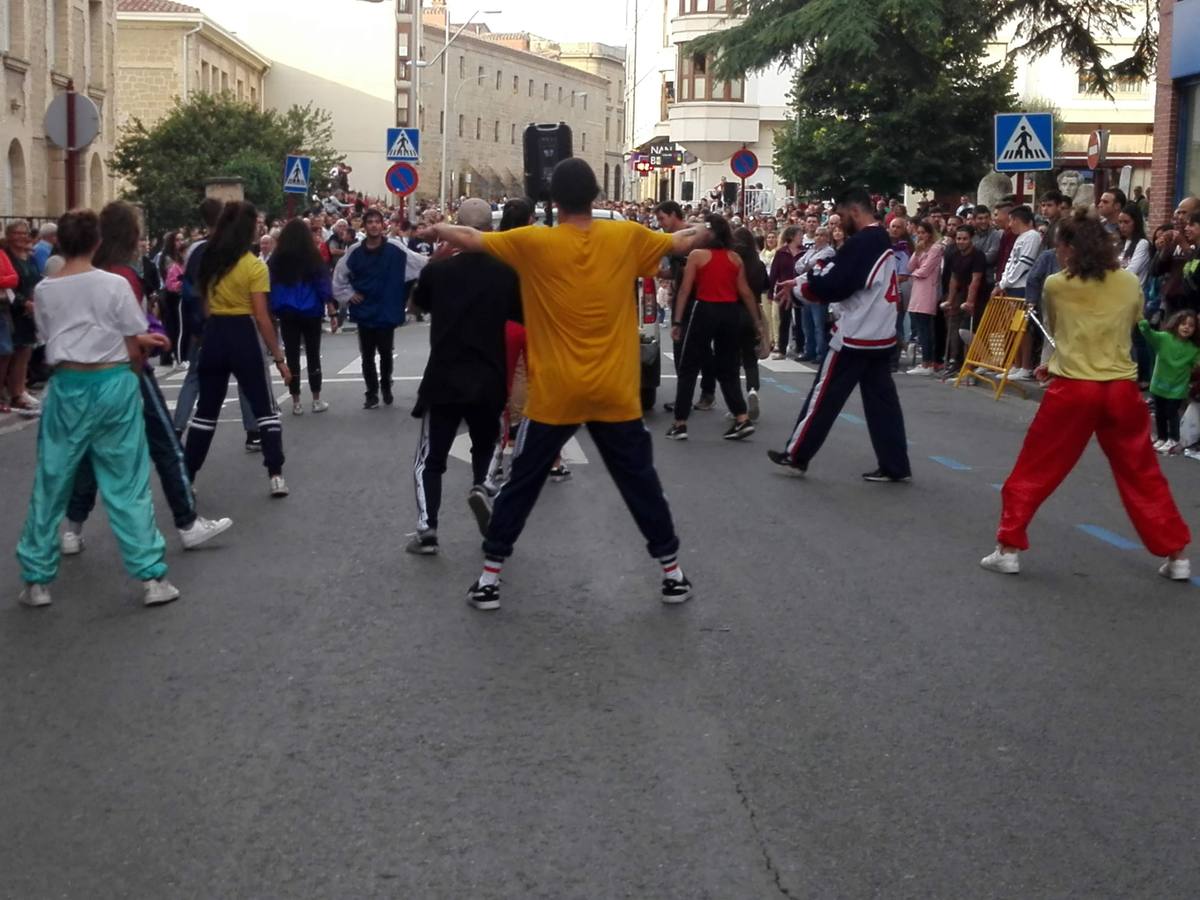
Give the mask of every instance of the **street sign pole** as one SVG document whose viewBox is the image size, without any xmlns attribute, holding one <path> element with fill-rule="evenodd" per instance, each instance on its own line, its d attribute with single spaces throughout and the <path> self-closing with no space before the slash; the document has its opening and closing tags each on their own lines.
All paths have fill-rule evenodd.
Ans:
<svg viewBox="0 0 1200 900">
<path fill-rule="evenodd" d="M 739 215 L 744 221 L 746 213 L 746 197 L 745 193 L 746 189 L 746 179 L 741 177 L 740 181 L 741 185 L 741 189 L 739 205 Z"/>
<path fill-rule="evenodd" d="M 66 114 L 67 122 L 67 148 L 65 152 L 66 178 L 65 193 L 67 210 L 73 210 L 77 205 L 78 199 L 77 195 L 76 172 L 77 167 L 76 130 L 75 89 L 73 79 L 68 81 L 66 90 L 67 102 Z"/>
</svg>

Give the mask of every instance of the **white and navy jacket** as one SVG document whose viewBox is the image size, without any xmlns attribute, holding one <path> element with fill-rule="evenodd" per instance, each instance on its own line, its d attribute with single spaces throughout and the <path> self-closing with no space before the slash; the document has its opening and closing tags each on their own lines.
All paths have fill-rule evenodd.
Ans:
<svg viewBox="0 0 1200 900">
<path fill-rule="evenodd" d="M 882 226 L 872 225 L 858 232 L 849 238 L 831 262 L 810 274 L 802 289 L 805 299 L 823 303 L 838 303 L 839 317 L 830 342 L 830 349 L 876 350 L 894 347 L 896 343 L 897 315 L 900 298 L 897 276 L 897 262 L 888 233 Z"/>
</svg>

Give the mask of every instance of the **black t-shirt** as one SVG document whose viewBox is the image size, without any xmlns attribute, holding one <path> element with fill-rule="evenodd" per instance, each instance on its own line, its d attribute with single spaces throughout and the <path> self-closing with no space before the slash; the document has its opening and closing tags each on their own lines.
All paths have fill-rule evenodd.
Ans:
<svg viewBox="0 0 1200 900">
<path fill-rule="evenodd" d="M 978 273 L 986 276 L 987 266 L 986 255 L 980 250 L 973 247 L 969 253 L 964 255 L 956 246 L 949 255 L 947 268 L 958 281 L 960 292 L 958 299 L 962 301 L 966 301 L 973 274 Z"/>
<path fill-rule="evenodd" d="M 505 324 L 508 320 L 521 321 L 519 277 L 509 266 L 484 253 L 461 253 L 448 258 L 431 262 L 422 269 L 411 302 L 421 310 L 432 313 L 429 358 L 418 393 L 418 401 L 412 415 L 420 417 L 432 405 L 459 404 L 483 405 L 493 408 L 498 416 L 507 398 Z"/>
</svg>

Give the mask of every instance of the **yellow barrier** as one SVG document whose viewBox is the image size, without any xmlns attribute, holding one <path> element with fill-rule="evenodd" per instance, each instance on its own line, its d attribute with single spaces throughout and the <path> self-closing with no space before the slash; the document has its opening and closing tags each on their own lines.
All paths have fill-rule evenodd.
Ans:
<svg viewBox="0 0 1200 900">
<path fill-rule="evenodd" d="M 987 382 L 995 388 L 994 399 L 998 400 L 1006 387 L 1013 386 L 1025 397 L 1025 388 L 1008 380 L 1008 375 L 1019 351 L 1027 326 L 1024 299 L 1002 296 L 993 298 L 987 304 L 982 321 L 975 333 L 955 383 L 956 388 L 966 376 L 974 376 Z"/>
</svg>

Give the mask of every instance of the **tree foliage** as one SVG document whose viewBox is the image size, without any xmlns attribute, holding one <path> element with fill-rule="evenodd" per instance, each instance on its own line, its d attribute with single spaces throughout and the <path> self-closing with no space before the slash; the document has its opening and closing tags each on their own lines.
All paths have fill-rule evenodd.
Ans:
<svg viewBox="0 0 1200 900">
<path fill-rule="evenodd" d="M 262 110 L 227 95 L 197 94 L 185 103 L 178 101 L 171 111 L 151 129 L 135 118 L 125 129 L 115 149 L 110 167 L 129 183 L 125 198 L 143 205 L 152 233 L 185 224 L 197 224 L 197 206 L 204 196 L 205 179 L 230 175 L 244 178 L 246 198 L 271 216 L 279 214 L 287 204 L 282 188 L 284 162 L 288 153 L 312 156 L 310 189 L 313 193 L 328 189 L 326 173 L 342 158 L 334 151 L 331 114 L 310 105 L 292 107 L 286 111 Z"/>
<path fill-rule="evenodd" d="M 1010 23 L 1017 29 L 1010 57 L 1056 52 L 1068 63 L 1091 74 L 1097 87 L 1109 96 L 1116 76 L 1148 78 L 1153 76 L 1157 45 L 1157 5 L 1150 0 L 1003 0 L 963 4 L 957 0 L 737 0 L 737 11 L 747 15 L 739 24 L 698 41 L 696 47 L 720 53 L 715 66 L 716 77 L 728 79 L 775 64 L 793 63 L 801 49 L 822 50 L 849 63 L 870 64 L 897 21 L 907 23 L 912 34 L 924 27 L 946 33 L 938 24 L 955 15 L 957 6 L 973 5 L 985 36 L 991 39 Z M 1130 31 L 1139 21 L 1143 23 L 1127 57 L 1115 61 L 1103 45 Z"/>
<path fill-rule="evenodd" d="M 860 44 L 863 35 L 851 27 L 834 39 L 807 42 L 790 97 L 797 116 L 793 127 L 777 132 L 775 162 L 785 177 L 803 191 L 828 195 L 851 185 L 867 185 L 880 191 L 897 192 L 906 183 L 923 190 L 958 192 L 975 188 L 992 154 L 993 113 L 1014 108 L 1011 65 L 983 61 L 988 32 L 987 16 L 972 4 L 960 4 L 938 16 L 923 8 L 875 17 L 870 39 Z M 840 21 L 867 14 L 868 2 L 859 9 L 847 10 Z M 811 17 L 818 0 L 797 14 Z"/>
</svg>

